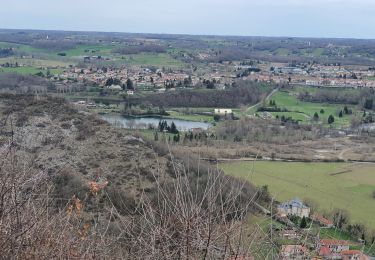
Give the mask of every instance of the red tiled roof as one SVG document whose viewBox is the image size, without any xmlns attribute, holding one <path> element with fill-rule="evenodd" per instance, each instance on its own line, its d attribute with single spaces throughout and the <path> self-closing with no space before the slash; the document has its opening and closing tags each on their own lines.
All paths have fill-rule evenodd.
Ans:
<svg viewBox="0 0 375 260">
<path fill-rule="evenodd" d="M 329 226 L 329 225 L 333 225 L 334 223 L 330 220 L 326 218 L 321 215 L 317 214 L 314 214 L 312 217 L 312 219 L 321 223 L 321 224 Z"/>
<path fill-rule="evenodd" d="M 321 241 L 320 239 L 320 244 L 325 245 L 349 245 L 348 241 L 343 240 L 327 239 L 322 239 Z"/>
<path fill-rule="evenodd" d="M 330 249 L 327 247 L 321 247 L 319 251 L 319 255 L 324 256 L 330 255 L 331 253 Z"/>
</svg>

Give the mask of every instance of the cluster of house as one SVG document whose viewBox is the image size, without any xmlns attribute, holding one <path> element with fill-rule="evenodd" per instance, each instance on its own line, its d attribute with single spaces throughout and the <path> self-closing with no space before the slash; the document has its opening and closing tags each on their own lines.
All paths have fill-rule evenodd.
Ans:
<svg viewBox="0 0 375 260">
<path fill-rule="evenodd" d="M 296 244 L 282 245 L 280 253 L 280 258 L 284 260 L 295 259 L 326 259 L 359 260 L 369 260 L 371 259 L 360 250 L 350 250 L 350 246 L 349 241 L 333 239 L 321 239 L 317 238 L 315 244 L 315 245 L 307 247 L 306 245 Z M 309 218 L 316 223 L 323 227 L 330 228 L 335 225 L 332 221 L 317 213 L 311 214 L 311 209 L 298 199 L 294 199 L 278 205 L 277 210 L 277 214 L 279 218 L 289 218 L 292 216 L 296 216 L 302 218 Z M 291 240 L 298 240 L 303 241 L 307 234 L 302 233 L 295 229 L 288 229 L 280 231 L 280 237 Z"/>
<path fill-rule="evenodd" d="M 159 89 L 163 89 L 169 84 L 174 85 L 180 82 L 187 82 L 191 85 L 197 84 L 201 79 L 196 76 L 192 76 L 184 72 L 179 71 L 175 71 L 171 69 L 165 70 L 160 69 L 152 70 L 138 66 L 131 66 L 124 68 L 107 68 L 103 69 L 94 67 L 89 68 L 80 68 L 78 67 L 66 70 L 60 75 L 55 75 L 55 79 L 59 80 L 65 83 L 69 83 L 70 81 L 83 82 L 89 84 L 94 84 L 100 86 L 107 86 L 107 81 L 109 78 L 120 80 L 108 86 L 108 88 L 117 89 L 121 89 L 121 85 L 126 84 L 129 78 L 132 81 L 135 87 L 152 86 Z"/>
<path fill-rule="evenodd" d="M 299 84 L 311 86 L 349 87 L 354 88 L 362 87 L 375 88 L 375 80 L 373 80 L 375 73 L 371 70 L 358 70 L 360 69 L 352 70 L 346 69 L 342 67 L 332 66 L 315 65 L 313 69 L 309 68 L 289 67 L 279 67 L 271 69 L 267 67 L 259 72 L 253 72 L 245 78 L 255 81 L 264 82 L 272 82 L 280 84 L 290 83 L 291 84 Z"/>
<path fill-rule="evenodd" d="M 181 85 L 198 86 L 203 85 L 204 87 L 205 82 L 215 82 L 215 89 L 224 89 L 233 83 L 237 77 L 236 76 L 229 64 L 216 64 L 212 63 L 207 65 L 205 69 L 198 72 L 194 72 L 188 69 L 187 71 L 175 68 L 157 68 L 133 65 L 127 65 L 120 68 L 113 68 L 109 67 L 105 68 L 101 68 L 93 66 L 89 68 L 77 67 L 66 69 L 59 75 L 54 75 L 53 79 L 61 82 L 67 84 L 71 82 L 79 82 L 106 87 L 117 90 L 130 79 L 134 83 L 134 87 L 138 88 L 147 87 L 152 87 L 163 92 L 168 88 L 170 89 Z M 109 78 L 120 80 L 109 86 L 106 83 Z"/>
<path fill-rule="evenodd" d="M 297 259 L 295 260 L 303 259 L 320 260 L 324 259 L 351 260 L 370 260 L 371 258 L 359 250 L 350 250 L 348 242 L 343 240 L 325 239 L 320 239 L 317 244 L 316 247 L 318 251 L 318 256 L 312 256 L 308 248 L 304 246 L 300 245 L 283 245 L 282 247 L 280 256 L 282 260 L 286 260 Z"/>
</svg>

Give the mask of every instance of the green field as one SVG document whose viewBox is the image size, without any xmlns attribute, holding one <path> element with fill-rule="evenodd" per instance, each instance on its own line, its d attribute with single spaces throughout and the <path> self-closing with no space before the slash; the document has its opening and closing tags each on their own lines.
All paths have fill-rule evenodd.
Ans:
<svg viewBox="0 0 375 260">
<path fill-rule="evenodd" d="M 179 67 L 183 65 L 184 63 L 180 61 L 173 58 L 170 54 L 166 53 L 161 53 L 157 54 L 151 53 L 139 53 L 141 54 L 127 55 L 122 55 L 120 60 L 119 58 L 118 60 L 119 62 L 128 64 L 133 65 L 141 65 L 162 66 L 166 66 Z"/>
<path fill-rule="evenodd" d="M 66 53 L 67 57 L 82 56 L 90 56 L 107 55 L 105 56 L 112 54 L 112 50 L 116 48 L 116 46 L 110 45 L 81 45 L 66 51 L 61 51 L 65 53 Z"/>
<path fill-rule="evenodd" d="M 284 48 L 280 48 L 276 50 L 276 54 L 280 56 L 288 56 L 289 54 L 289 50 Z"/>
<path fill-rule="evenodd" d="M 318 204 L 319 210 L 329 212 L 336 208 L 345 209 L 349 211 L 353 222 L 359 222 L 375 229 L 375 199 L 372 197 L 372 193 L 375 189 L 375 165 L 370 164 L 326 163 L 310 163 L 288 162 L 270 162 L 263 161 L 259 162 L 241 162 L 222 164 L 221 167 L 227 174 L 246 179 L 258 186 L 268 185 L 270 191 L 275 198 L 280 201 L 288 200 L 297 197 L 304 199 L 311 199 Z"/>
<path fill-rule="evenodd" d="M 46 75 L 47 71 L 48 70 L 41 69 L 34 67 L 9 67 L 7 68 L 0 68 L 0 73 L 15 73 L 27 75 L 34 75 L 37 73 L 41 72 Z M 62 71 L 63 70 L 55 69 L 50 69 L 50 71 L 51 75 L 60 74 Z"/>
<path fill-rule="evenodd" d="M 9 64 L 14 64 L 16 63 L 21 64 L 32 67 L 67 67 L 70 65 L 74 64 L 74 62 L 68 60 L 56 58 L 57 59 L 47 59 L 29 58 L 9 57 L 5 58 L 0 58 L 0 64 L 11 63 Z"/>
<path fill-rule="evenodd" d="M 295 120 L 298 120 L 305 124 L 312 123 L 312 119 L 316 111 L 320 117 L 318 122 L 323 124 L 328 125 L 328 119 L 329 115 L 333 115 L 335 118 L 335 122 L 331 125 L 334 127 L 345 127 L 349 126 L 352 116 L 357 113 L 360 113 L 355 106 L 346 106 L 353 111 L 353 115 L 344 115 L 340 118 L 338 115 L 339 111 L 344 109 L 345 104 L 316 103 L 300 101 L 298 98 L 298 94 L 302 91 L 312 92 L 317 90 L 312 88 L 306 87 L 298 87 L 291 91 L 279 91 L 272 95 L 270 99 L 275 100 L 277 107 L 283 109 L 285 108 L 288 112 L 273 112 L 271 113 L 275 118 L 277 114 L 280 118 L 283 114 L 286 117 L 291 117 Z M 254 114 L 259 106 L 249 109 L 248 113 Z M 319 113 L 323 109 L 325 113 Z M 347 90 L 350 91 L 356 91 L 354 90 Z"/>
<path fill-rule="evenodd" d="M 313 51 L 313 55 L 317 57 L 318 57 L 322 56 L 325 50 L 324 48 L 317 48 Z"/>
</svg>

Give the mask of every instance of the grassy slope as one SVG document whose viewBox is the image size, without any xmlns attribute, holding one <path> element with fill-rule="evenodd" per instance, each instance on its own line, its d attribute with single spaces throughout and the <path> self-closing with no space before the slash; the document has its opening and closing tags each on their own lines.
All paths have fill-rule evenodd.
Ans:
<svg viewBox="0 0 375 260">
<path fill-rule="evenodd" d="M 332 114 L 335 118 L 334 127 L 348 126 L 350 123 L 351 116 L 345 115 L 341 118 L 336 115 L 338 111 L 342 110 L 345 105 L 343 104 L 314 103 L 310 102 L 305 102 L 298 100 L 297 96 L 297 92 L 278 92 L 273 95 L 272 99 L 276 101 L 277 106 L 281 108 L 286 108 L 288 111 L 294 111 L 285 115 L 286 116 L 290 116 L 294 119 L 299 119 L 306 123 L 310 122 L 310 117 L 311 119 L 316 111 L 319 115 L 321 123 L 327 124 L 328 117 Z M 353 106 L 347 106 L 350 108 L 356 113 L 356 108 Z M 326 112 L 323 114 L 319 113 L 322 108 Z M 280 116 L 284 113 L 273 113 L 274 115 L 278 114 Z M 301 113 L 295 113 L 299 111 Z M 305 116 L 302 115 L 305 114 Z"/>
<path fill-rule="evenodd" d="M 220 165 L 226 173 L 238 177 L 245 178 L 257 185 L 268 185 L 272 194 L 280 201 L 288 200 L 294 197 L 300 197 L 301 199 L 310 198 L 317 202 L 321 210 L 329 211 L 335 208 L 347 209 L 350 213 L 353 221 L 363 223 L 375 229 L 375 199 L 372 198 L 372 191 L 375 190 L 375 166 L 362 164 L 326 163 L 295 163 L 273 162 L 240 162 Z M 349 170 L 352 172 L 334 175 L 329 174 L 339 172 Z"/>
</svg>

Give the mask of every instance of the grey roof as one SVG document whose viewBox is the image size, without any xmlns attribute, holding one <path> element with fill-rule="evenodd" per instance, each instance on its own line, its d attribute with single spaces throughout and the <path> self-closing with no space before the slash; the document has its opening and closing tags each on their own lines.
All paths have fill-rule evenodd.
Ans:
<svg viewBox="0 0 375 260">
<path fill-rule="evenodd" d="M 294 207 L 306 209 L 308 208 L 307 206 L 303 204 L 303 203 L 300 199 L 296 198 L 294 199 L 283 203 L 278 206 L 279 208 L 283 208 L 286 209 Z"/>
</svg>

